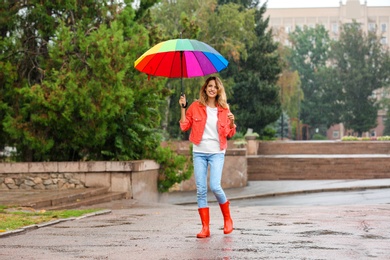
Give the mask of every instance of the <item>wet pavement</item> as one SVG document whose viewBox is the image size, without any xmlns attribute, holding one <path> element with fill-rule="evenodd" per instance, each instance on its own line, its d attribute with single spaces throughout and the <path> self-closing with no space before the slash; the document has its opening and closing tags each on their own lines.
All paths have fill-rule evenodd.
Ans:
<svg viewBox="0 0 390 260">
<path fill-rule="evenodd" d="M 266 181 L 249 181 L 247 186 L 240 188 L 225 189 L 225 193 L 230 200 L 236 200 L 272 197 L 286 195 L 292 195 L 312 193 L 345 191 L 351 191 L 371 189 L 390 189 L 390 179 L 378 179 L 356 180 L 352 179 L 353 180 L 296 180 Z M 194 191 L 188 192 L 174 192 L 162 195 L 161 202 L 180 205 L 192 204 L 196 204 L 196 197 Z M 208 196 L 208 201 L 215 202 L 215 198 L 209 191 Z"/>
<path fill-rule="evenodd" d="M 239 206 L 239 200 L 255 196 L 276 195 L 287 193 L 319 192 L 323 189 L 341 189 L 350 190 L 368 188 L 383 188 L 390 180 L 377 180 L 377 182 L 369 181 L 352 181 L 296 182 L 251 182 L 248 188 L 225 190 L 231 200 L 231 209 L 235 230 L 229 235 L 223 235 L 223 221 L 219 206 L 215 203 L 210 203 L 210 220 L 211 238 L 197 239 L 195 234 L 200 231 L 201 227 L 196 205 L 192 204 L 195 193 L 175 193 L 164 197 L 164 203 L 148 203 L 131 200 L 123 200 L 97 205 L 99 208 L 108 209 L 105 214 L 66 221 L 0 238 L 0 259 L 390 259 L 390 204 L 366 205 L 313 206 Z"/>
</svg>

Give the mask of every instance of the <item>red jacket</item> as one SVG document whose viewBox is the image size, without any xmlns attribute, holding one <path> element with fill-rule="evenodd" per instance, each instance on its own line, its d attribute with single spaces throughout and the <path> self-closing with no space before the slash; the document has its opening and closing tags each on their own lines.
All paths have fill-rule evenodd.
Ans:
<svg viewBox="0 0 390 260">
<path fill-rule="evenodd" d="M 202 105 L 199 101 L 194 101 L 190 106 L 186 112 L 186 117 L 185 122 L 180 122 L 180 127 L 182 131 L 187 131 L 191 129 L 189 140 L 193 143 L 197 145 L 201 142 L 205 127 L 207 118 L 206 106 Z M 230 111 L 226 108 L 223 108 L 217 105 L 218 111 L 218 119 L 217 128 L 219 136 L 220 142 L 220 149 L 224 151 L 227 147 L 227 137 L 232 137 L 236 132 L 236 125 L 232 128 L 230 128 L 230 120 L 227 115 Z"/>
</svg>

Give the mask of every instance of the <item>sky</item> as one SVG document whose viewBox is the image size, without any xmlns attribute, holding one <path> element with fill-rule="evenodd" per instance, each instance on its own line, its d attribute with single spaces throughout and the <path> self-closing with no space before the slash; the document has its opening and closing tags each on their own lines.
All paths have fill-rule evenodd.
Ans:
<svg viewBox="0 0 390 260">
<path fill-rule="evenodd" d="M 338 7 L 340 2 L 340 0 L 268 0 L 267 8 L 285 8 L 298 7 L 296 8 L 305 7 Z M 390 6 L 390 0 L 366 0 L 368 6 Z M 363 4 L 365 3 L 365 0 L 360 0 L 360 3 Z M 342 0 L 342 3 L 345 4 L 347 0 Z M 260 2 L 261 4 L 265 2 L 265 0 L 261 0 Z"/>
</svg>

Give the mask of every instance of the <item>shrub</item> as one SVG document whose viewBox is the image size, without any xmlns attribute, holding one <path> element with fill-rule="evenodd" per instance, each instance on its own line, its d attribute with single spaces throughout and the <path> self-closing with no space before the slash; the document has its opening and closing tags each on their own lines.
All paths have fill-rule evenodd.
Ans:
<svg viewBox="0 0 390 260">
<path fill-rule="evenodd" d="M 345 136 L 340 140 L 345 141 L 358 141 L 359 139 L 357 137 L 353 136 Z"/>
<path fill-rule="evenodd" d="M 245 136 L 244 135 L 242 132 L 236 132 L 236 134 L 230 139 L 235 140 L 243 140 Z"/>
<path fill-rule="evenodd" d="M 327 140 L 327 137 L 323 135 L 317 133 L 315 134 L 314 134 L 312 139 L 315 140 Z"/>
<path fill-rule="evenodd" d="M 179 155 L 175 152 L 169 147 L 161 147 L 161 146 L 156 149 L 155 157 L 154 160 L 160 164 L 159 176 L 158 181 L 158 188 L 159 192 L 167 192 L 171 187 L 177 183 L 181 183 L 182 181 L 187 180 L 191 177 L 193 173 L 192 160 L 192 151 L 190 151 L 190 158 L 183 155 Z"/>
<path fill-rule="evenodd" d="M 260 139 L 263 140 L 275 140 L 276 138 L 275 139 L 276 134 L 276 130 L 271 127 L 266 127 L 263 131 L 261 136 Z"/>
<path fill-rule="evenodd" d="M 364 137 L 360 138 L 353 136 L 345 136 L 340 140 L 345 141 L 377 141 L 390 141 L 390 136 L 371 137 Z"/>
</svg>

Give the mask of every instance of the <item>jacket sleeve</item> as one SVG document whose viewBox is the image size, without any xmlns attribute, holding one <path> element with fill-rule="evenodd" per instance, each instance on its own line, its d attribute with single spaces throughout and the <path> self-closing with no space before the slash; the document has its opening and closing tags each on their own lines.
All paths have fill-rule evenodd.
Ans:
<svg viewBox="0 0 390 260">
<path fill-rule="evenodd" d="M 232 120 L 228 119 L 228 126 L 229 130 L 227 134 L 227 137 L 230 138 L 234 136 L 236 132 L 236 124 L 234 124 L 233 128 L 230 128 L 230 125 L 231 121 Z M 228 114 L 230 111 L 230 109 L 228 105 Z"/>
<path fill-rule="evenodd" d="M 184 122 L 179 121 L 180 127 L 183 132 L 188 131 L 192 126 L 192 117 L 193 105 L 192 103 L 186 112 L 186 118 Z"/>
<path fill-rule="evenodd" d="M 230 129 L 230 130 L 227 135 L 228 138 L 230 138 L 234 136 L 236 132 L 236 124 L 234 124 L 233 128 L 230 128 L 230 120 L 228 120 L 229 122 L 228 126 Z"/>
<path fill-rule="evenodd" d="M 236 124 L 234 124 L 233 128 L 230 128 L 230 126 L 231 120 L 229 119 L 227 119 L 228 123 L 228 130 L 226 136 L 229 138 L 233 137 L 235 135 L 236 131 Z M 228 114 L 230 111 L 230 109 L 228 104 Z"/>
<path fill-rule="evenodd" d="M 225 118 L 221 121 L 226 122 L 223 125 L 223 136 L 229 138 L 233 137 L 235 135 L 236 131 L 236 127 L 235 123 L 231 129 L 230 125 L 231 121 L 228 117 L 227 115 L 229 112 L 229 110 L 223 112 L 223 118 Z"/>
</svg>

